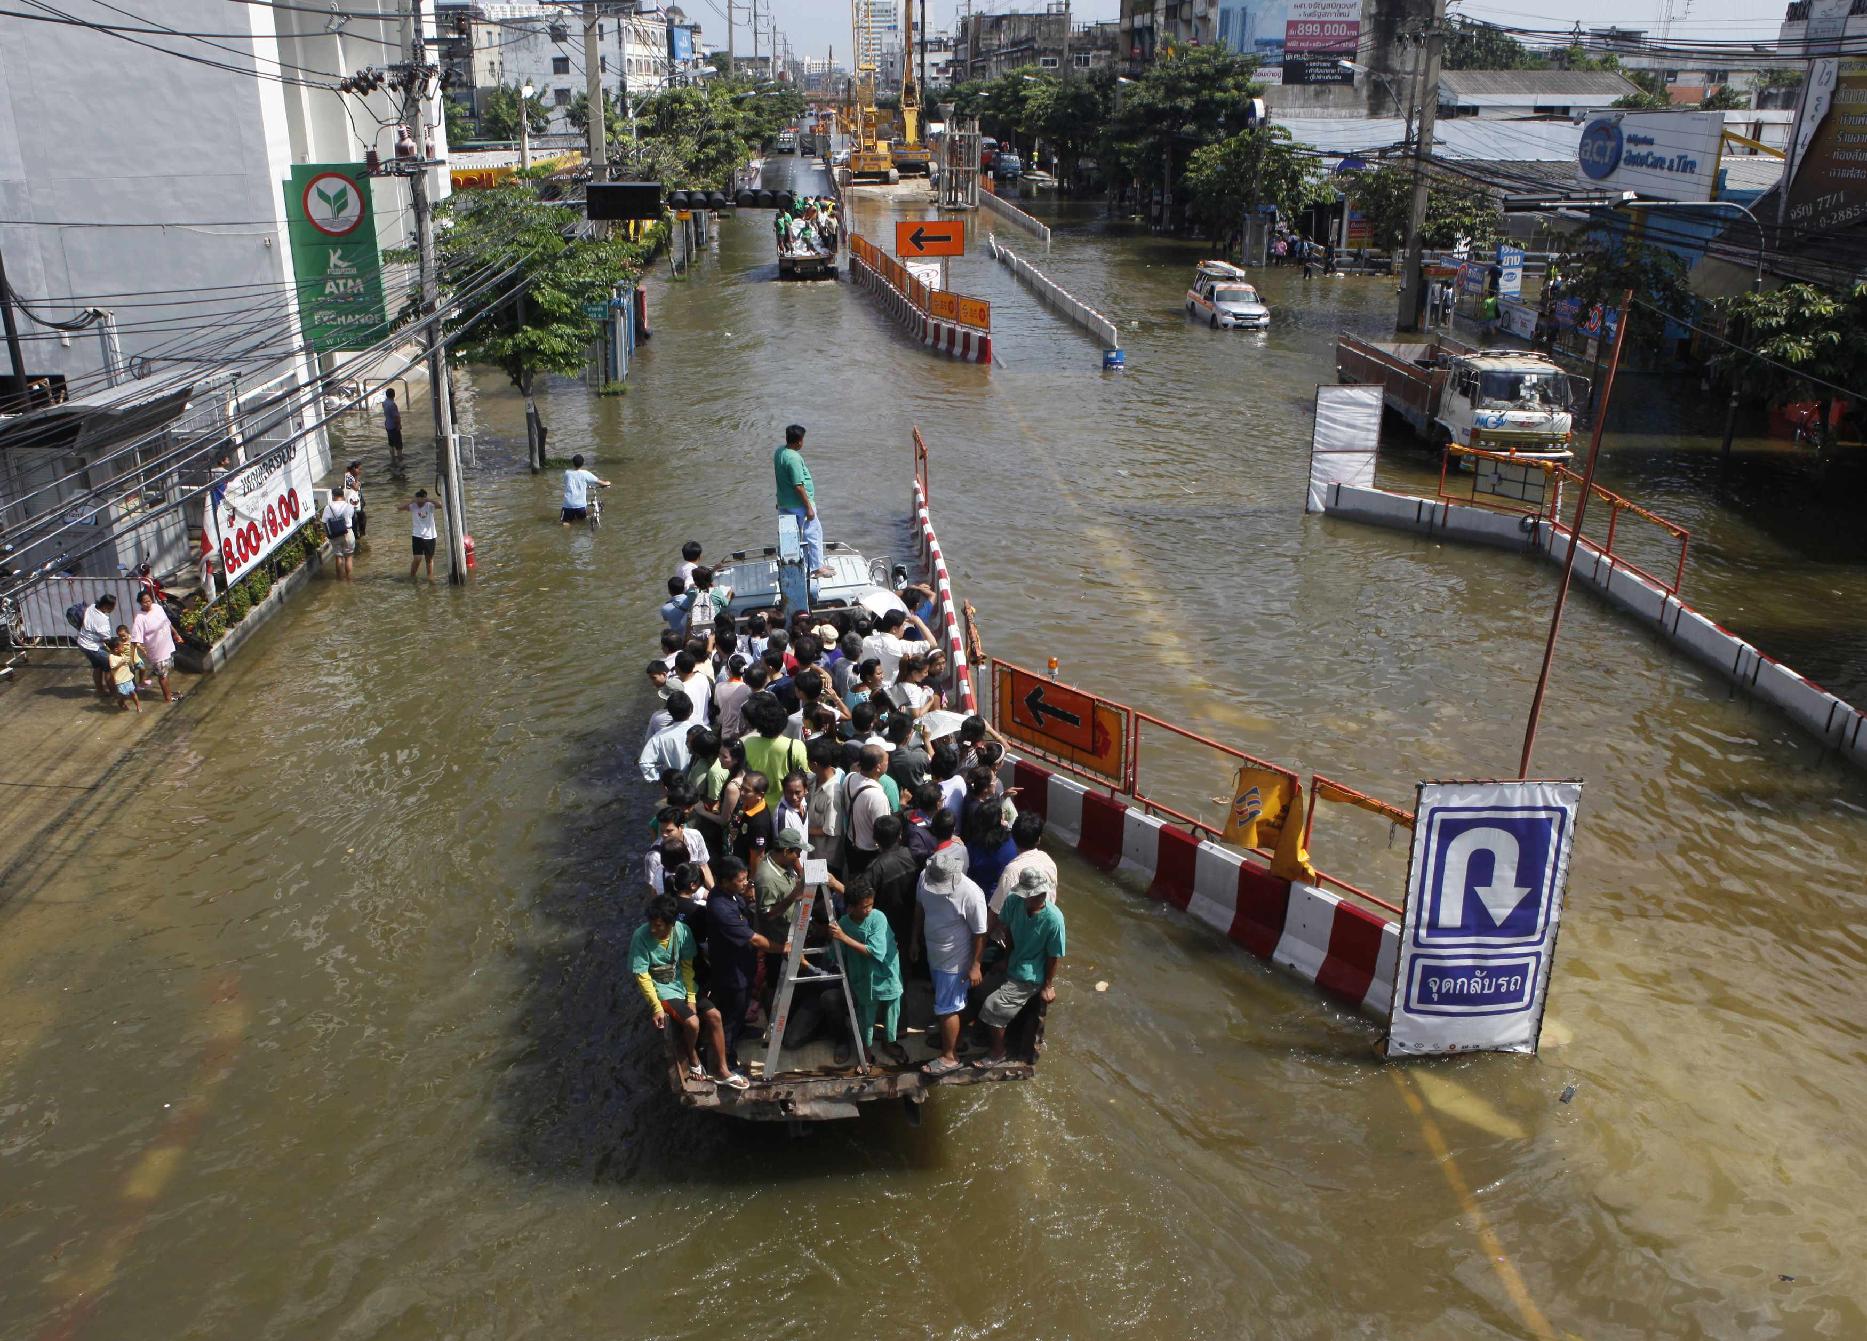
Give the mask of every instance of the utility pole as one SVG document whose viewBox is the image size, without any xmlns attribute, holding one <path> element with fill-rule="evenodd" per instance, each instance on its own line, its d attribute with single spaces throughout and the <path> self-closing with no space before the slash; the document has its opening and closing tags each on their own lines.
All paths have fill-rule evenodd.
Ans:
<svg viewBox="0 0 1867 1341">
<path fill-rule="evenodd" d="M 1064 0 L 1063 9 L 1063 25 L 1062 50 L 1060 70 L 1062 79 L 1067 81 L 1071 76 L 1070 40 L 1071 36 L 1071 9 L 1069 0 Z"/>
<path fill-rule="evenodd" d="M 736 61 L 734 43 L 735 25 L 735 16 L 738 6 L 735 0 L 727 0 L 726 5 L 728 74 L 736 74 Z"/>
<path fill-rule="evenodd" d="M 519 126 L 519 162 L 522 171 L 530 168 L 531 164 L 529 137 L 529 103 L 534 94 L 534 87 L 528 82 L 522 85 L 520 91 Z"/>
<path fill-rule="evenodd" d="M 759 32 L 759 0 L 750 0 L 750 18 L 752 45 L 751 63 L 755 72 L 758 63 L 760 39 Z"/>
<path fill-rule="evenodd" d="M 584 0 L 582 53 L 585 70 L 588 117 L 588 140 L 591 165 L 591 181 L 607 180 L 607 163 L 606 120 L 603 95 L 602 60 L 598 30 L 598 0 Z"/>
<path fill-rule="evenodd" d="M 0 256 L 0 324 L 3 328 L 11 365 L 8 399 L 13 410 L 23 412 L 27 407 L 27 387 L 24 358 L 9 288 L 6 279 L 3 256 Z"/>
<path fill-rule="evenodd" d="M 448 523 L 451 560 L 450 583 L 466 583 L 465 510 L 439 309 L 439 279 L 428 174 L 430 146 L 423 95 L 428 77 L 421 0 L 411 0 L 410 54 L 404 112 L 413 135 L 416 160 L 410 181 L 418 238 L 418 257 L 422 315 L 426 318 L 427 359 L 438 466 Z"/>
<path fill-rule="evenodd" d="M 1431 26 L 1426 33 L 1426 48 L 1418 96 L 1420 110 L 1417 135 L 1414 142 L 1413 188 L 1397 327 L 1409 331 L 1419 329 L 1423 302 L 1423 259 L 1421 233 L 1424 227 L 1430 186 L 1426 168 L 1432 154 L 1444 31 L 1446 22 L 1446 0 L 1434 0 Z"/>
</svg>

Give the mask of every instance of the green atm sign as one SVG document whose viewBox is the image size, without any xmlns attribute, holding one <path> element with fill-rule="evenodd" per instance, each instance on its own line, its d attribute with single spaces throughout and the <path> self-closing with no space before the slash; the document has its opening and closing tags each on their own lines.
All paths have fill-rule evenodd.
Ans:
<svg viewBox="0 0 1867 1341">
<path fill-rule="evenodd" d="M 366 348 L 389 332 L 378 245 L 372 215 L 371 183 L 362 164 L 296 164 L 284 192 L 303 336 L 320 353 Z"/>
</svg>

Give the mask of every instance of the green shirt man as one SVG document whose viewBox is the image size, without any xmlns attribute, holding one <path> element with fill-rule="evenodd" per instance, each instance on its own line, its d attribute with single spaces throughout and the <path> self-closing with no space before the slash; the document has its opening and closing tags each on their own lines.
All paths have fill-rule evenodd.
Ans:
<svg viewBox="0 0 1867 1341">
<path fill-rule="evenodd" d="M 814 576 L 826 577 L 833 575 L 833 570 L 825 566 L 823 528 L 815 503 L 814 482 L 803 455 L 803 444 L 806 431 L 802 425 L 792 424 L 785 429 L 785 443 L 774 454 L 777 511 L 798 518 L 799 538 L 806 566 Z"/>
<path fill-rule="evenodd" d="M 1049 959 L 1065 959 L 1066 936 L 1063 916 L 1056 903 L 1050 903 L 1034 916 L 1029 913 L 1023 898 L 1006 898 L 1001 915 L 1013 946 L 1007 970 L 1008 979 L 1038 985 L 1044 984 Z"/>
</svg>

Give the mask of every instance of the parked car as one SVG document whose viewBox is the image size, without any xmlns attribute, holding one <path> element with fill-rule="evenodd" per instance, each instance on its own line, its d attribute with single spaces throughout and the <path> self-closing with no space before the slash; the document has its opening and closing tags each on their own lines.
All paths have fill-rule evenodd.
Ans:
<svg viewBox="0 0 1867 1341">
<path fill-rule="evenodd" d="M 995 156 L 992 163 L 992 173 L 995 179 L 1001 181 L 1016 181 L 1022 176 L 1023 164 L 1019 155 L 1011 151 L 999 151 Z"/>
</svg>

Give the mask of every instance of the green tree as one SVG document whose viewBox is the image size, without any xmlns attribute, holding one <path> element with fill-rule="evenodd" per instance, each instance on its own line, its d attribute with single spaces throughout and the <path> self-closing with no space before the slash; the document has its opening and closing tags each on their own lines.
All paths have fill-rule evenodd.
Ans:
<svg viewBox="0 0 1867 1341">
<path fill-rule="evenodd" d="M 1491 24 L 1456 18 L 1443 42 L 1442 68 L 1449 70 L 1545 69 L 1548 62 L 1534 54 L 1522 43 Z"/>
<path fill-rule="evenodd" d="M 481 130 L 486 139 L 516 141 L 519 135 L 519 104 L 524 101 L 531 132 L 540 133 L 549 129 L 550 114 L 541 97 L 535 93 L 530 99 L 522 99 L 519 86 L 502 84 L 488 91 L 480 116 Z"/>
<path fill-rule="evenodd" d="M 1057 156 L 1059 180 L 1068 183 L 1075 178 L 1079 159 L 1092 153 L 1114 108 L 1115 72 L 1109 68 L 1099 68 L 1065 80 L 1047 71 L 1032 81 L 1025 81 L 1024 120 L 1018 133 L 1033 145 L 1041 139 Z"/>
<path fill-rule="evenodd" d="M 1315 160 L 1300 153 L 1286 128 L 1263 125 L 1196 149 L 1188 161 L 1183 180 L 1197 215 L 1214 241 L 1223 241 L 1247 214 L 1266 204 L 1275 205 L 1285 216 L 1293 215 L 1321 194 Z"/>
<path fill-rule="evenodd" d="M 535 378 L 540 372 L 574 375 L 582 371 L 597 325 L 583 313 L 586 305 L 607 300 L 615 283 L 640 274 L 649 244 L 629 240 L 619 230 L 604 238 L 580 238 L 573 217 L 557 204 L 540 198 L 538 173 L 523 174 L 489 189 L 457 192 L 437 207 L 439 250 L 444 283 L 472 287 L 484 282 L 488 267 L 517 266 L 525 286 L 516 298 L 487 313 L 484 298 L 460 312 L 449 325 L 463 334 L 457 347 L 460 358 L 501 368 L 526 400 L 529 458 L 534 472 L 542 467 L 542 447 L 530 431 L 536 421 Z"/>
<path fill-rule="evenodd" d="M 1594 305 L 1619 309 L 1625 292 L 1661 311 L 1689 319 L 1695 302 L 1686 284 L 1687 265 L 1677 253 L 1620 233 L 1598 232 L 1590 235 L 1579 250 L 1564 256 L 1559 264 L 1564 296 L 1579 299 L 1585 311 Z M 1664 342 L 1664 320 L 1658 314 L 1642 309 L 1633 314 L 1627 339 L 1628 346 L 1655 353 Z"/>
<path fill-rule="evenodd" d="M 1426 247 L 1450 248 L 1464 237 L 1477 249 L 1488 245 L 1498 234 L 1501 218 L 1498 203 L 1488 192 L 1466 179 L 1448 180 L 1429 177 L 1427 209 L 1421 236 Z M 1410 166 L 1390 163 L 1354 174 L 1344 186 L 1355 207 L 1369 223 L 1372 245 L 1396 252 L 1405 245 L 1412 205 L 1413 174 Z"/>
<path fill-rule="evenodd" d="M 1638 91 L 1624 96 L 1614 102 L 1612 107 L 1639 110 L 1670 110 L 1674 105 L 1669 95 L 1664 80 L 1657 72 L 1642 70 L 1624 71 L 1619 71 L 1636 84 Z"/>
<path fill-rule="evenodd" d="M 627 120 L 622 110 L 605 87 L 601 92 L 604 115 L 604 128 L 607 145 L 621 144 L 627 134 Z M 565 111 L 567 123 L 578 133 L 587 135 L 589 128 L 589 100 L 587 91 L 578 91 Z"/>
<path fill-rule="evenodd" d="M 450 97 L 442 101 L 446 137 L 449 146 L 456 146 L 478 137 L 477 136 L 470 109 Z"/>
<path fill-rule="evenodd" d="M 1752 106 L 1751 99 L 1728 83 L 1719 87 L 1699 103 L 1699 109 L 1719 111 L 1748 109 Z"/>
<path fill-rule="evenodd" d="M 1831 411 L 1836 387 L 1867 387 L 1867 283 L 1859 283 L 1839 293 L 1804 284 L 1791 284 L 1772 291 L 1747 293 L 1717 304 L 1739 344 L 1721 346 L 1711 359 L 1712 367 L 1736 380 L 1741 391 L 1774 405 L 1796 400 L 1814 400 L 1819 404 L 1818 433 L 1822 447 L 1833 446 Z"/>
<path fill-rule="evenodd" d="M 1149 183 L 1173 180 L 1196 149 L 1244 130 L 1244 115 L 1250 99 L 1262 93 L 1264 87 L 1255 81 L 1256 60 L 1215 45 L 1167 48 L 1139 79 L 1123 87 L 1120 106 L 1111 119 L 1103 150 L 1104 159 L 1118 163 L 1132 178 Z"/>
</svg>

